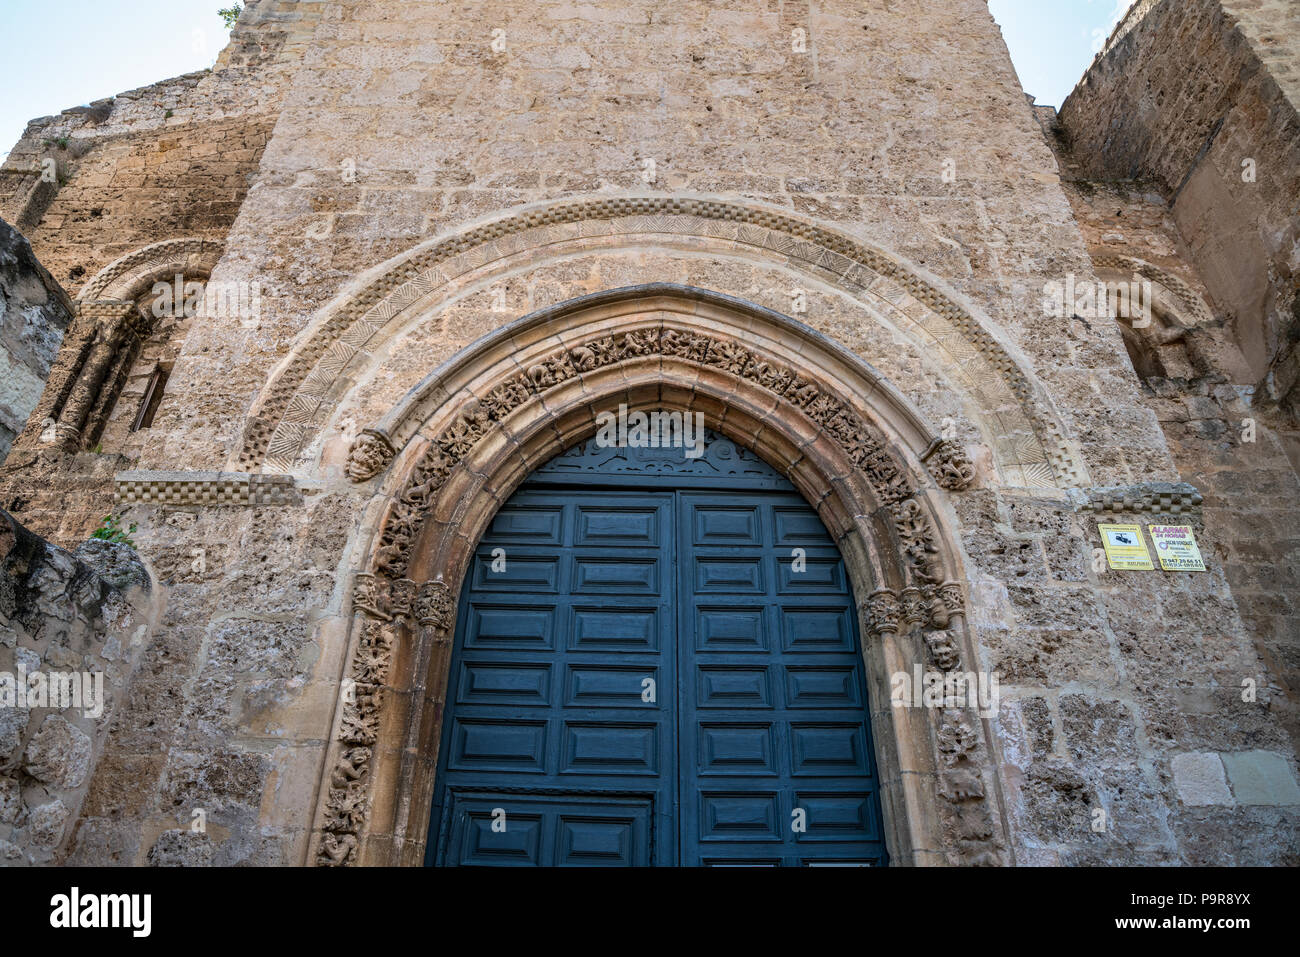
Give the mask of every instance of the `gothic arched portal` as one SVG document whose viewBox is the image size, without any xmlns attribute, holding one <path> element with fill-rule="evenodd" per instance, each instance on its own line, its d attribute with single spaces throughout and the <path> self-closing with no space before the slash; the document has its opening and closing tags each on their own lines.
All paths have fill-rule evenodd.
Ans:
<svg viewBox="0 0 1300 957">
<path fill-rule="evenodd" d="M 366 560 L 354 579 L 346 694 L 338 707 L 311 853 L 319 864 L 418 864 L 424 860 L 457 610 L 457 590 L 501 506 L 538 467 L 595 435 L 601 415 L 619 408 L 699 414 L 706 426 L 765 461 L 813 507 L 838 549 L 858 604 L 886 844 L 891 862 L 905 864 L 998 863 L 1005 841 L 991 733 L 973 710 L 890 707 L 890 678 L 919 664 L 945 670 L 975 667 L 964 609 L 964 579 L 945 516 L 943 498 L 970 485 L 977 476 L 962 450 L 935 435 L 896 392 L 859 359 L 801 324 L 745 302 L 682 286 L 623 289 L 574 301 L 517 321 L 459 354 L 357 441 L 348 469 L 355 482 L 379 481 Z"/>
</svg>

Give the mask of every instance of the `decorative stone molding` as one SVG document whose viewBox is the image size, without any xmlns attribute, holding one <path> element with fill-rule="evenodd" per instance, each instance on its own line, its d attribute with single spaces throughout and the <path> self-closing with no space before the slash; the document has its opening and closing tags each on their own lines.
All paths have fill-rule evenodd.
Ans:
<svg viewBox="0 0 1300 957">
<path fill-rule="evenodd" d="M 994 840 L 995 834 L 991 812 L 986 799 L 980 760 L 980 739 L 972 712 L 963 709 L 944 708 L 937 736 L 941 763 L 940 778 L 940 792 L 949 807 L 948 819 L 958 846 L 949 853 L 954 862 L 969 866 L 996 866 L 1001 864 L 1001 852 Z"/>
<path fill-rule="evenodd" d="M 389 513 L 375 561 L 376 572 L 394 578 L 404 575 L 411 547 L 430 502 L 452 472 L 493 427 L 523 405 L 583 373 L 628 360 L 658 356 L 669 357 L 743 378 L 783 399 L 818 424 L 871 483 L 881 504 L 895 508 L 895 523 L 906 554 L 920 582 L 937 585 L 934 568 L 938 551 L 923 507 L 911 497 L 914 491 L 906 476 L 906 470 L 889 451 L 882 436 L 843 400 L 829 393 L 822 383 L 733 341 L 667 325 L 589 339 L 554 352 L 463 404 L 460 415 L 431 442 Z"/>
<path fill-rule="evenodd" d="M 415 607 L 415 617 L 419 624 L 434 629 L 444 640 L 449 636 L 455 622 L 455 598 L 450 589 L 442 580 L 438 579 L 420 586 Z"/>
<path fill-rule="evenodd" d="M 383 431 L 374 429 L 364 429 L 354 441 L 350 449 L 347 467 L 348 476 L 353 483 L 360 483 L 370 480 L 384 471 L 394 458 L 396 451 L 389 437 Z"/>
<path fill-rule="evenodd" d="M 951 862 L 977 866 L 1001 864 L 1001 850 L 994 839 L 992 813 L 987 803 L 982 775 L 980 738 L 971 709 L 943 708 L 937 728 L 940 792 L 947 805 L 948 826 L 957 843 L 949 852 Z M 931 661 L 941 672 L 952 673 L 961 670 L 962 661 L 957 638 L 950 628 L 964 612 L 961 583 L 949 580 L 938 586 L 926 588 L 909 587 L 896 594 L 891 588 L 874 591 L 862 605 L 863 616 L 873 637 L 878 641 L 888 634 L 920 634 Z"/>
<path fill-rule="evenodd" d="M 921 460 L 926 463 L 932 476 L 941 487 L 951 491 L 961 491 L 970 487 L 975 480 L 976 470 L 965 449 L 954 441 L 938 437 L 921 456 Z"/>
<path fill-rule="evenodd" d="M 353 609 L 379 619 L 387 621 L 392 619 L 387 590 L 387 580 L 380 578 L 368 573 L 360 572 L 355 575 L 353 594 Z"/>
<path fill-rule="evenodd" d="M 353 612 L 362 616 L 361 635 L 350 662 L 348 676 L 343 688 L 342 711 L 337 738 L 341 746 L 331 772 L 316 860 L 321 866 L 348 866 L 356 864 L 360 837 L 370 806 L 369 792 L 373 747 L 378 739 L 381 708 L 395 649 L 411 631 L 412 621 L 433 631 L 435 643 L 447 644 L 455 619 L 455 598 L 444 582 L 437 580 L 418 585 L 407 579 L 389 581 L 361 571 L 355 575 L 353 590 Z"/>
<path fill-rule="evenodd" d="M 301 503 L 301 496 L 291 476 L 211 472 L 131 471 L 119 473 L 115 478 L 114 501 L 118 504 L 132 504 L 178 506 L 231 506 L 246 507 L 296 505 Z"/>
<path fill-rule="evenodd" d="M 1216 320 L 1201 296 L 1187 283 L 1179 277 L 1144 260 L 1111 252 L 1100 252 L 1092 256 L 1095 271 L 1110 271 L 1141 276 L 1165 288 L 1181 306 L 1182 313 L 1177 319 L 1184 327 L 1212 325 Z"/>
<path fill-rule="evenodd" d="M 645 234 L 689 236 L 757 251 L 820 276 L 856 297 L 871 297 L 966 381 L 988 409 L 1017 406 L 1013 419 L 1027 433 L 1023 441 L 1004 435 L 1005 454 L 1013 457 L 1024 484 L 1068 486 L 1085 482 L 1083 466 L 1050 411 L 1035 396 L 1035 388 L 1003 345 L 970 313 L 896 259 L 850 237 L 769 208 L 708 198 L 618 196 L 562 202 L 524 210 L 424 245 L 402 258 L 354 295 L 324 314 L 256 401 L 246 426 L 238 467 L 249 470 L 264 466 L 289 470 L 320 425 L 319 416 L 326 396 L 356 356 L 364 356 L 371 340 L 401 312 L 456 277 L 529 248 L 554 248 L 563 242 Z"/>
<path fill-rule="evenodd" d="M 948 628 L 952 617 L 965 615 L 964 591 L 960 582 L 952 581 L 945 581 L 936 590 L 930 608 L 932 621 L 940 628 Z"/>
<path fill-rule="evenodd" d="M 956 559 L 946 554 L 926 495 L 936 487 L 919 457 L 934 441 L 916 419 L 891 411 L 884 427 L 874 420 L 889 397 L 886 384 L 855 392 L 843 364 L 821 364 L 813 343 L 772 338 L 754 321 L 737 335 L 717 313 L 679 317 L 663 306 L 638 310 L 620 324 L 605 310 L 591 323 L 516 335 L 508 352 L 489 346 L 480 358 L 411 399 L 417 412 L 379 425 L 401 450 L 392 466 L 403 471 L 383 492 L 388 502 L 368 563 L 353 584 L 354 633 L 348 673 L 356 684 L 356 700 L 341 704 L 335 755 L 323 787 L 313 859 L 324 865 L 417 860 L 423 848 L 415 809 L 369 784 L 377 775 L 425 795 L 431 769 L 414 760 L 423 744 L 411 735 L 438 724 L 455 618 L 455 597 L 445 582 L 458 580 L 495 507 L 521 477 L 589 433 L 602 401 L 656 402 L 686 411 L 696 402 L 731 441 L 751 443 L 812 497 L 821 489 L 832 533 L 860 543 L 850 569 L 856 583 L 891 582 L 873 592 L 860 613 L 874 640 L 867 651 L 880 662 L 927 653 L 943 669 L 960 668 L 964 609 Z M 998 855 L 998 838 L 973 838 L 994 826 L 977 786 L 956 776 L 937 817 L 918 777 L 898 780 L 899 800 L 931 850 L 943 846 L 953 864 Z M 934 748 L 938 714 L 925 713 L 893 746 L 907 749 L 906 766 L 920 768 L 945 759 Z M 385 682 L 402 693 L 408 709 L 401 738 L 381 721 Z M 386 830 L 371 844 L 366 814 L 381 799 Z M 977 746 L 949 769 L 979 776 L 981 749 Z M 421 669 L 395 680 L 388 672 L 392 647 L 402 647 L 404 667 Z M 852 403 L 861 394 L 875 397 L 871 406 Z M 900 832 L 895 839 L 914 848 L 914 838 Z"/>
<path fill-rule="evenodd" d="M 178 273 L 190 278 L 208 278 L 220 257 L 222 247 L 216 243 L 193 236 L 162 241 L 133 251 L 106 265 L 83 286 L 77 298 L 82 301 L 109 300 L 135 300 L 160 280 L 169 281 Z"/>
<path fill-rule="evenodd" d="M 1199 516 L 1204 498 L 1195 487 L 1186 483 L 1145 483 L 1140 485 L 1072 489 L 1068 492 L 1076 511 L 1103 514 L 1141 514 Z"/>
<path fill-rule="evenodd" d="M 863 607 L 864 615 L 868 629 L 877 640 L 887 633 L 897 633 L 900 627 L 902 607 L 897 594 L 888 588 L 871 593 Z"/>
<path fill-rule="evenodd" d="M 886 633 L 905 633 L 916 630 L 943 630 L 949 628 L 954 618 L 965 614 L 962 586 L 958 582 L 948 581 L 939 586 L 907 587 L 898 593 L 890 589 L 881 589 L 873 592 L 862 604 L 863 617 L 869 632 L 877 638 Z"/>
</svg>

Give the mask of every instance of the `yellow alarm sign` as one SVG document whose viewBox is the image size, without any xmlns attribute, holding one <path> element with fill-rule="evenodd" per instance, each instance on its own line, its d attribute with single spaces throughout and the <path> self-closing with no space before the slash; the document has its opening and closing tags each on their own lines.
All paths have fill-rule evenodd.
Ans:
<svg viewBox="0 0 1300 957">
<path fill-rule="evenodd" d="M 1148 529 L 1163 571 L 1174 571 L 1201 572 L 1207 571 L 1192 528 L 1187 526 L 1167 526 L 1151 525 Z"/>
<path fill-rule="evenodd" d="M 1109 566 L 1113 570 L 1154 570 L 1154 566 L 1145 542 L 1140 524 L 1099 524 L 1098 528 L 1101 534 Z"/>
</svg>

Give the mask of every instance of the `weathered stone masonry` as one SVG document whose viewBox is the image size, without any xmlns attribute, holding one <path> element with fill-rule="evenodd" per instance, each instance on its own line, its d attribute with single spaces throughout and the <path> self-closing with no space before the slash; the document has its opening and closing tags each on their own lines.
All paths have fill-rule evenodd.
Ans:
<svg viewBox="0 0 1300 957">
<path fill-rule="evenodd" d="M 52 858 L 85 864 L 416 864 L 423 856 L 459 579 L 486 523 L 532 469 L 590 435 L 605 405 L 698 410 L 716 432 L 764 457 L 814 503 L 845 557 L 861 614 L 891 860 L 899 864 L 1297 863 L 1295 729 L 1286 669 L 1294 648 L 1286 529 L 1295 525 L 1285 420 L 1273 413 L 1251 451 L 1227 444 L 1244 388 L 1267 377 L 1239 331 L 1282 343 L 1285 318 L 1271 305 L 1254 327 L 1212 274 L 1214 229 L 1192 254 L 1168 175 L 1129 185 L 1137 145 L 1160 151 L 1133 126 L 1119 81 L 1144 63 L 1124 44 L 1202 42 L 1224 53 L 1194 63 L 1259 61 L 1229 128 L 1259 135 L 1262 178 L 1298 168 L 1270 118 L 1293 82 L 1253 16 L 1241 42 L 1209 7 L 1190 34 L 1147 2 L 1125 23 L 1075 99 L 1072 140 L 1028 105 L 982 0 L 763 2 L 420 3 L 405 0 L 249 3 L 217 68 L 34 124 L 5 167 L 0 202 L 75 299 L 73 321 L 36 414 L 0 476 L 4 503 L 37 533 L 74 545 L 111 509 L 130 522 L 165 603 L 133 660 L 132 676 Z M 1113 573 L 1094 561 L 1102 520 L 1192 525 L 1211 568 L 1206 574 Z M 1045 314 L 1044 284 L 1137 273 L 1159 279 L 1159 322 L 1149 329 Z M 889 708 L 889 675 L 916 665 L 999 671 L 1004 700 L 994 716 Z M 253 322 L 201 314 L 135 331 L 142 298 L 159 276 L 178 271 L 200 283 L 260 283 L 261 311 Z M 130 432 L 151 363 L 170 373 L 152 425 Z M 51 156 L 63 180 L 41 186 L 37 166 Z M 1232 490 L 1236 482 L 1260 496 L 1251 511 Z M 1170 153 L 1196 170 L 1200 146 Z M 1277 303 L 1281 265 L 1262 284 Z M 1284 216 L 1259 243 L 1286 237 Z M 1250 553 L 1250 528 L 1273 536 Z"/>
</svg>

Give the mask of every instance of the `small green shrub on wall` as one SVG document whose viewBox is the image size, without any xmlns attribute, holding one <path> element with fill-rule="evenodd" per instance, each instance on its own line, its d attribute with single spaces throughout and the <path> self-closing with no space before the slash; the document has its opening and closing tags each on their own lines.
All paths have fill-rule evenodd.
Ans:
<svg viewBox="0 0 1300 957">
<path fill-rule="evenodd" d="M 104 517 L 99 528 L 92 533 L 92 539 L 102 540 L 115 544 L 123 544 L 135 549 L 135 544 L 129 535 L 134 533 L 138 527 L 136 523 L 131 523 L 128 528 L 123 529 L 118 519 L 111 515 Z"/>
</svg>

